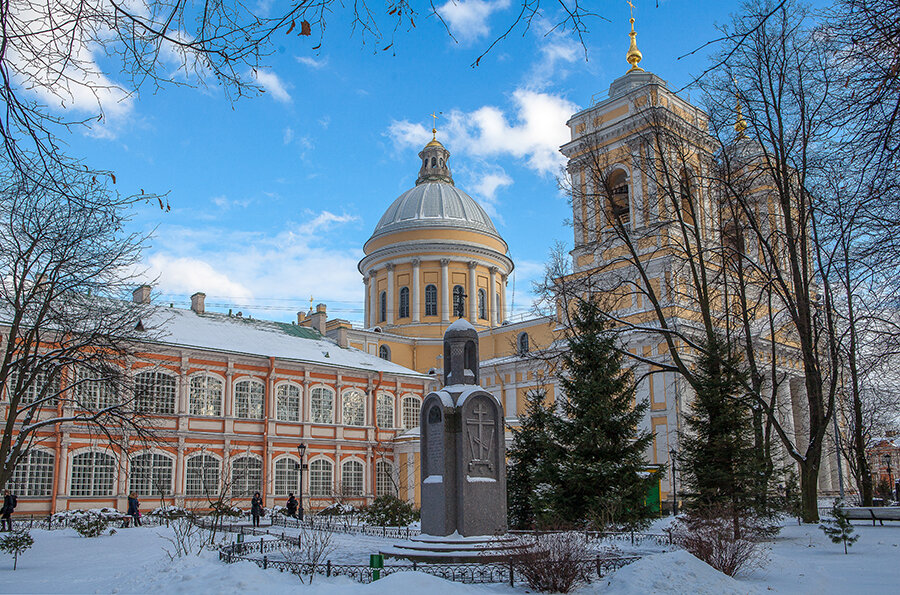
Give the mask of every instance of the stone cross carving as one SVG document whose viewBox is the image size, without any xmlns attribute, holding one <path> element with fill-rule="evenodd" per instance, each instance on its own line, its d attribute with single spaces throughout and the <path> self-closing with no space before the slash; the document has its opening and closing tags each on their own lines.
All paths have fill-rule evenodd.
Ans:
<svg viewBox="0 0 900 595">
<path fill-rule="evenodd" d="M 465 419 L 469 429 L 471 456 L 468 466 L 469 471 L 480 471 L 479 467 L 486 467 L 487 472 L 493 472 L 493 465 L 490 459 L 491 448 L 494 441 L 494 427 L 495 421 L 484 403 L 478 403 L 472 412 L 476 416 Z"/>
</svg>

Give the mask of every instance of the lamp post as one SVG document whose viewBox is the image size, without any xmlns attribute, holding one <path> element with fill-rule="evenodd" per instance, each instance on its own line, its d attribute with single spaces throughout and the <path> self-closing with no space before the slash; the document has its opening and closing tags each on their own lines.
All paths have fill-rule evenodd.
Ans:
<svg viewBox="0 0 900 595">
<path fill-rule="evenodd" d="M 891 493 L 891 498 L 892 500 L 894 495 L 893 492 L 894 484 L 892 472 L 891 461 L 891 455 L 888 453 L 883 455 L 883 460 L 887 468 L 888 476 L 888 481 L 889 489 Z"/>
<path fill-rule="evenodd" d="M 672 471 L 671 485 L 673 502 L 673 516 L 677 515 L 677 503 L 676 478 L 676 458 L 677 452 L 674 446 L 669 452 L 670 456 Z"/>
<path fill-rule="evenodd" d="M 302 523 L 304 517 L 303 494 L 303 471 L 306 466 L 304 463 L 304 456 L 307 446 L 302 442 L 300 442 L 297 447 L 298 454 L 300 459 L 299 472 L 299 482 L 298 507 L 299 519 Z"/>
</svg>

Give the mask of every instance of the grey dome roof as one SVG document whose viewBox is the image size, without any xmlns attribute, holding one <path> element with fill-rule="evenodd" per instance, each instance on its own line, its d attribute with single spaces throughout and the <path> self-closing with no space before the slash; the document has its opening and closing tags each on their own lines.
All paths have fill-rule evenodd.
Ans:
<svg viewBox="0 0 900 595">
<path fill-rule="evenodd" d="M 400 195 L 388 208 L 375 228 L 372 237 L 400 231 L 425 228 L 456 228 L 486 233 L 502 240 L 486 212 L 473 198 L 450 183 L 433 181 L 421 183 Z"/>
</svg>

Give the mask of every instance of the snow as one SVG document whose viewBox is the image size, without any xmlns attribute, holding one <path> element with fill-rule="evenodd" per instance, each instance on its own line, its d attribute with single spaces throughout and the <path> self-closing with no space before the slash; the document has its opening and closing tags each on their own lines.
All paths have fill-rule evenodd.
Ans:
<svg viewBox="0 0 900 595">
<path fill-rule="evenodd" d="M 465 318 L 460 318 L 450 324 L 445 332 L 445 333 L 459 331 L 476 331 L 475 327 Z"/>
<path fill-rule="evenodd" d="M 466 479 L 468 483 L 493 483 L 497 481 L 496 479 L 487 477 L 483 477 L 467 476 Z"/>
<path fill-rule="evenodd" d="M 714 569 L 685 551 L 675 551 L 645 557 L 616 571 L 605 584 L 601 582 L 592 585 L 583 591 L 610 595 L 682 594 L 739 595 L 758 592 L 756 587 L 744 584 Z"/>
<path fill-rule="evenodd" d="M 316 363 L 323 365 L 390 373 L 425 378 L 431 377 L 353 348 L 343 348 L 324 338 L 314 339 L 299 335 L 316 333 L 308 329 L 287 324 L 256 320 L 215 313 L 198 314 L 190 310 L 156 307 L 151 315 L 144 321 L 145 327 L 158 333 L 157 340 L 166 344 L 237 353 L 258 355 L 282 359 Z"/>
<path fill-rule="evenodd" d="M 423 480 L 423 484 L 438 484 L 443 483 L 443 479 L 442 475 L 430 475 Z"/>
<path fill-rule="evenodd" d="M 251 593 L 275 593 L 300 592 L 314 594 L 357 592 L 390 595 L 400 592 L 465 593 L 526 593 L 527 585 L 459 585 L 418 572 L 395 573 L 370 585 L 361 585 L 347 578 L 316 576 L 311 587 L 292 575 L 242 562 L 228 565 L 220 562 L 215 551 L 171 561 L 165 552 L 171 530 L 164 527 L 120 528 L 114 535 L 89 539 L 80 537 L 74 530 L 32 530 L 36 545 L 19 558 L 19 570 L 12 571 L 13 557 L 0 555 L 0 593 L 157 593 L 196 594 L 232 592 Z M 895 588 L 900 557 L 900 522 L 873 527 L 865 522 L 853 523 L 860 539 L 845 556 L 841 545 L 832 544 L 817 526 L 788 523 L 770 545 L 769 563 L 763 568 L 730 579 L 683 552 L 647 544 L 633 548 L 625 542 L 615 544 L 624 555 L 642 553 L 645 557 L 598 582 L 578 588 L 579 595 L 612 595 L 666 593 L 688 593 L 692 595 L 742 593 L 829 594 L 890 592 Z M 334 564 L 368 564 L 368 555 L 398 544 L 398 539 L 333 533 L 334 550 L 328 557 Z M 649 531 L 658 532 L 670 522 L 665 519 L 655 522 Z M 453 542 L 453 536 L 430 538 Z M 273 533 L 281 534 L 283 527 L 272 527 Z M 283 529 L 286 534 L 295 535 L 297 530 Z"/>
</svg>

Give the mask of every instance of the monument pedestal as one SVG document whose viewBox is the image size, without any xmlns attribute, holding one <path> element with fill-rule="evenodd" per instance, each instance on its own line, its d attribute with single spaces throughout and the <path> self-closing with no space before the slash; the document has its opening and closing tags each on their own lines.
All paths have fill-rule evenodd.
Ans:
<svg viewBox="0 0 900 595">
<path fill-rule="evenodd" d="M 510 536 L 479 536 L 463 537 L 457 534 L 445 536 L 420 535 L 402 543 L 397 544 L 381 552 L 384 556 L 405 559 L 421 563 L 465 563 L 501 561 L 522 554 L 527 544 L 524 540 Z"/>
</svg>

